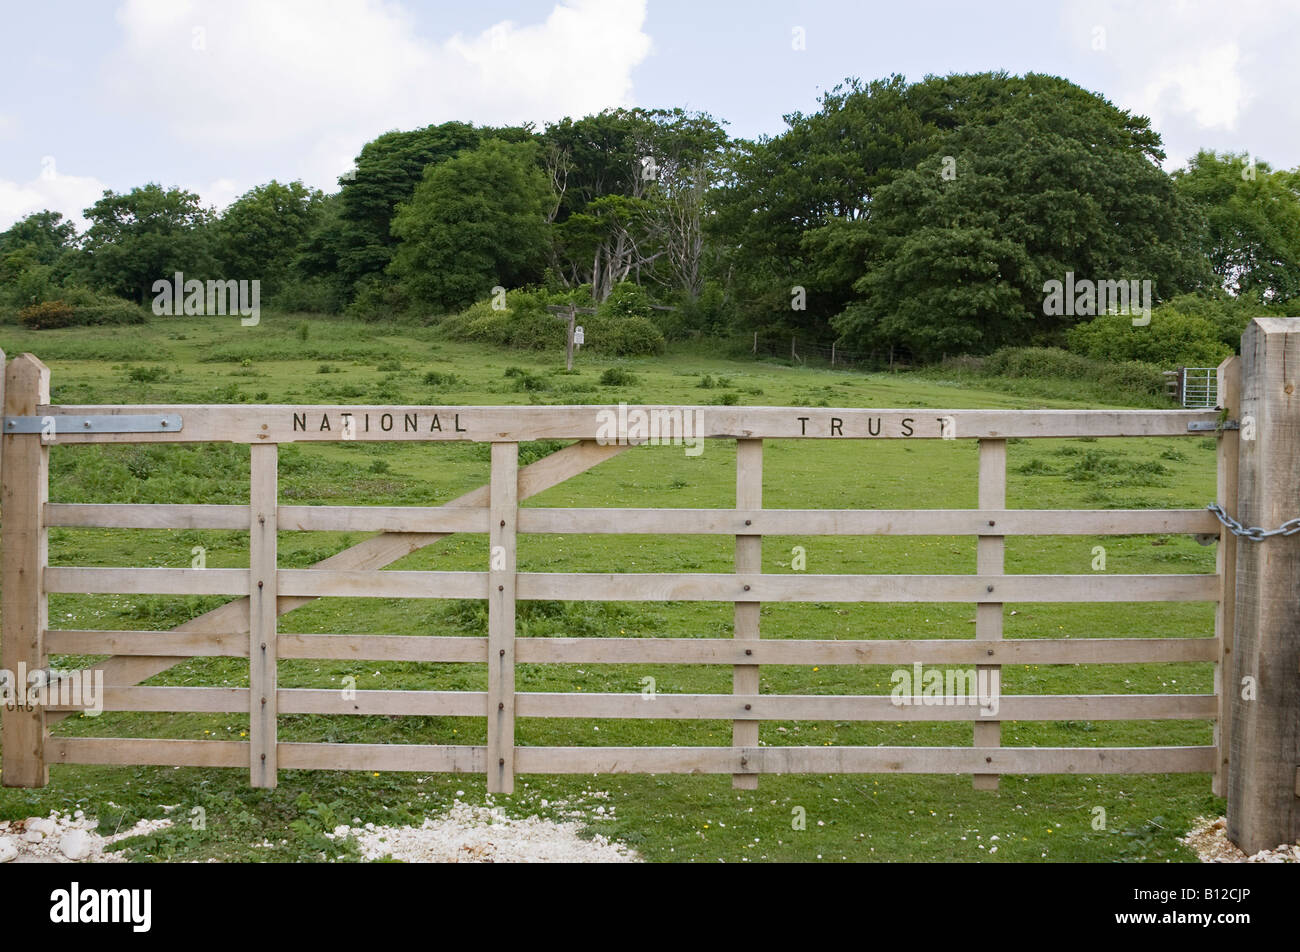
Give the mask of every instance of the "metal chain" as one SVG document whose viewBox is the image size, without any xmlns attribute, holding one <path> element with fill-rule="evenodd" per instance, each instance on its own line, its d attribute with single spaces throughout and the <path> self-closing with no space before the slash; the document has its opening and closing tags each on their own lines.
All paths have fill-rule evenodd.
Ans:
<svg viewBox="0 0 1300 952">
<path fill-rule="evenodd" d="M 1268 530 L 1258 527 L 1246 527 L 1225 512 L 1222 507 L 1212 502 L 1205 507 L 1214 514 L 1223 526 L 1227 528 L 1234 535 L 1254 541 L 1259 541 L 1272 536 L 1289 536 L 1300 533 L 1300 517 L 1293 518 L 1283 523 L 1276 529 Z"/>
</svg>

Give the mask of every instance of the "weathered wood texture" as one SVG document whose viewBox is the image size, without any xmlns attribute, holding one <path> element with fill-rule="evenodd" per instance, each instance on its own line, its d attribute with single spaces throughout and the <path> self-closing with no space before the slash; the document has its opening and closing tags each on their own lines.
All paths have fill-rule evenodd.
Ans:
<svg viewBox="0 0 1300 952">
<path fill-rule="evenodd" d="M 48 533 L 41 520 L 48 493 L 49 444 L 40 434 L 0 435 L 0 481 L 4 485 L 0 501 L 3 514 L 3 552 L 1 565 L 0 599 L 3 603 L 0 661 L 14 692 L 27 692 L 27 677 L 45 667 L 44 630 L 48 628 L 47 597 L 41 581 L 48 559 Z M 15 705 L 0 710 L 0 749 L 4 750 L 0 769 L 3 785 L 14 787 L 40 787 L 48 782 L 45 749 L 47 717 L 43 705 Z M 48 368 L 31 354 L 24 354 L 10 361 L 4 369 L 3 404 L 5 416 L 33 415 L 38 405 L 49 401 L 50 374 Z"/>
<path fill-rule="evenodd" d="M 60 432 L 58 443 L 242 442 L 361 441 L 423 441 L 454 440 L 488 442 L 551 439 L 599 440 L 613 446 L 643 443 L 655 432 L 702 439 L 939 439 L 947 432 L 959 439 L 1061 437 L 1189 436 L 1188 422 L 1214 423 L 1214 412 L 1194 410 L 942 410 L 837 408 L 625 406 L 449 407 L 425 406 L 249 406 L 172 405 L 168 406 L 40 406 L 36 412 L 60 415 L 180 414 L 181 430 L 144 433 Z M 348 415 L 357 423 L 346 438 L 343 422 Z"/>
<path fill-rule="evenodd" d="M 1232 637 L 1232 683 L 1223 687 L 1230 698 L 1227 835 L 1247 853 L 1300 841 L 1300 801 L 1296 778 L 1300 763 L 1300 610 L 1296 610 L 1300 584 L 1300 536 L 1275 536 L 1259 542 L 1243 541 L 1236 550 L 1236 608 Z M 1255 318 L 1243 333 L 1238 518 L 1244 525 L 1274 528 L 1300 514 L 1300 392 L 1300 319 Z"/>
</svg>

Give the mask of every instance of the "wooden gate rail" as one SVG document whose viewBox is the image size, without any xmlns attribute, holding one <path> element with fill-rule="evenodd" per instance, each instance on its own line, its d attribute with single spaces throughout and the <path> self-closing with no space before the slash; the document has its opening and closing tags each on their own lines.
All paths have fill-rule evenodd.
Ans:
<svg viewBox="0 0 1300 952">
<path fill-rule="evenodd" d="M 253 785 L 274 786 L 278 769 L 446 770 L 485 773 L 490 790 L 510 792 L 517 772 L 675 772 L 732 774 L 734 786 L 752 788 L 764 772 L 963 772 L 990 788 L 1000 774 L 1214 772 L 1223 752 L 1215 747 L 1007 748 L 999 746 L 1000 721 L 1222 719 L 1220 695 L 1003 695 L 995 715 L 971 705 L 896 704 L 890 696 L 762 695 L 757 681 L 761 664 L 948 664 L 995 671 L 1002 664 L 1224 663 L 1222 629 L 1215 638 L 1001 639 L 1005 602 L 1219 602 L 1231 596 L 1219 575 L 1007 575 L 1003 563 L 1004 538 L 1019 535 L 1218 534 L 1218 522 L 1204 510 L 1008 510 L 1005 499 L 1006 438 L 1189 436 L 1214 428 L 1213 411 L 1033 411 L 690 407 L 85 407 L 48 405 L 48 371 L 28 354 L 8 364 L 5 415 L 56 420 L 52 440 L 22 429 L 0 439 L 5 503 L 4 656 L 46 664 L 49 654 L 113 654 L 103 710 L 249 713 L 249 742 L 50 736 L 47 725 L 86 706 L 52 696 L 34 713 L 5 710 L 5 784 L 41 785 L 46 762 L 226 766 L 248 768 Z M 763 439 L 949 439 L 980 441 L 980 507 L 970 510 L 768 510 L 761 507 Z M 492 443 L 490 485 L 443 507 L 279 506 L 275 470 L 278 443 L 339 440 L 470 440 Z M 626 433 L 626 419 L 639 412 L 698 416 L 701 439 L 737 439 L 737 507 L 699 510 L 520 508 L 520 501 L 644 440 Z M 54 444 L 239 441 L 253 446 L 249 505 L 71 505 L 45 502 L 47 475 L 30 461 Z M 772 575 L 761 572 L 763 535 L 975 535 L 979 554 L 976 574 L 900 575 Z M 537 573 L 516 571 L 519 533 L 717 534 L 735 537 L 734 573 Z M 518 599 L 733 602 L 734 638 L 516 638 L 514 610 Z M 977 606 L 975 640 L 797 640 L 759 637 L 759 608 L 763 602 L 959 602 Z M 250 531 L 248 570 L 48 566 L 42 546 L 49 526 Z M 473 598 L 489 602 L 487 637 L 302 634 L 278 632 L 278 616 L 317 597 Z M 651 705 L 639 694 L 515 692 L 514 669 L 519 663 L 716 664 L 734 667 L 731 694 L 657 694 Z M 275 671 L 280 657 L 487 663 L 487 691 L 355 691 L 278 688 Z M 535 748 L 517 746 L 513 726 L 519 717 L 731 720 L 734 733 L 729 747 Z M 487 716 L 487 744 L 480 746 L 285 743 L 275 736 L 281 714 Z M 42 607 L 48 593 L 236 595 L 242 598 L 170 632 L 49 630 Z M 764 747 L 757 729 L 762 720 L 911 721 L 973 722 L 972 747 Z M 487 533 L 490 550 L 486 572 L 380 571 L 381 566 L 454 532 Z M 247 657 L 251 674 L 248 688 L 130 686 L 187 657 Z M 383 533 L 308 569 L 276 569 L 276 532 L 293 530 Z M 181 427 L 124 433 L 75 428 L 79 417 L 180 417 Z M 537 438 L 584 441 L 530 467 L 518 467 L 518 442 Z M 611 413 L 621 421 L 613 445 L 603 444 Z"/>
</svg>

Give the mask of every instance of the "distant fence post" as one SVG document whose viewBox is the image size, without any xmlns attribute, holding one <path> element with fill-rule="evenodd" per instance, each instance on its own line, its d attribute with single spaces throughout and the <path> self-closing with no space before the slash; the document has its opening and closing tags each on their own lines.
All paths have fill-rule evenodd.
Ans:
<svg viewBox="0 0 1300 952">
<path fill-rule="evenodd" d="M 42 432 L 0 435 L 0 497 L 4 532 L 0 600 L 3 604 L 2 633 L 0 637 L 0 665 L 7 673 L 14 701 L 0 712 L 0 745 L 3 749 L 2 784 L 11 787 L 39 787 L 48 784 L 48 769 L 45 759 L 46 720 L 44 703 L 28 706 L 22 702 L 31 683 L 30 675 L 45 668 L 44 633 L 48 626 L 47 605 L 43 577 L 48 551 L 44 514 L 48 491 L 48 445 Z M 4 416 L 35 416 L 38 405 L 50 403 L 50 377 L 48 368 L 32 354 L 23 354 L 4 366 L 3 407 Z"/>
<path fill-rule="evenodd" d="M 1233 677 L 1224 690 L 1231 692 L 1227 827 L 1228 837 L 1248 854 L 1300 840 L 1300 616 L 1300 536 L 1278 536 L 1243 543 L 1237 548 Z M 1300 318 L 1255 318 L 1242 336 L 1242 379 L 1237 519 L 1244 525 L 1272 529 L 1300 514 L 1300 393 L 1296 393 L 1300 369 Z"/>
</svg>

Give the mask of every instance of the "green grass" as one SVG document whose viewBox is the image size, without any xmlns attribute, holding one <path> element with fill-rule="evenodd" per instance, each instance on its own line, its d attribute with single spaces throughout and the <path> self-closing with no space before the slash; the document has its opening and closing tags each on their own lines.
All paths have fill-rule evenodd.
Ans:
<svg viewBox="0 0 1300 952">
<path fill-rule="evenodd" d="M 218 319 L 157 319 L 149 326 L 36 332 L 0 328 L 0 345 L 10 356 L 30 350 L 51 365 L 55 403 L 396 402 L 428 404 L 647 403 L 964 408 L 1100 406 L 987 389 L 920 376 L 830 372 L 679 351 L 661 358 L 614 361 L 577 356 L 574 375 L 562 374 L 563 355 L 511 353 L 441 341 L 427 327 L 381 326 L 299 315 L 268 315 L 252 329 Z M 514 814 L 585 808 L 589 829 L 625 841 L 649 859 L 686 862 L 785 860 L 1186 861 L 1195 857 L 1177 841 L 1195 816 L 1223 809 L 1205 775 L 1004 777 L 999 792 L 974 792 L 969 776 L 762 776 L 757 792 L 732 791 L 728 776 L 519 777 L 515 796 L 495 798 Z M 320 837 L 333 822 L 416 823 L 460 798 L 480 802 L 486 797 L 481 776 L 282 771 L 277 791 L 252 791 L 242 770 L 55 766 L 44 790 L 0 789 L 0 818 L 82 808 L 109 829 L 175 808 L 176 827 L 132 844 L 137 859 L 355 860 L 355 850 Z M 973 441 L 773 441 L 765 444 L 764 505 L 775 508 L 959 508 L 976 506 L 977 447 Z M 1214 497 L 1213 439 L 1009 441 L 1009 506 L 1016 508 L 1199 508 Z M 285 503 L 436 505 L 487 482 L 486 444 L 341 443 L 282 446 L 279 490 Z M 247 499 L 248 448 L 215 445 L 56 447 L 51 452 L 51 501 L 239 503 Z M 727 507 L 735 504 L 734 442 L 717 441 L 694 458 L 673 447 L 635 448 L 528 501 L 535 506 Z M 730 572 L 733 543 L 722 536 L 524 536 L 519 551 L 520 571 Z M 975 570 L 975 540 L 962 537 L 767 537 L 762 570 L 789 573 L 793 547 L 805 547 L 808 573 L 969 573 Z M 733 609 L 724 603 L 520 603 L 519 635 L 727 637 Z M 1009 573 L 1089 573 L 1099 544 L 1109 573 L 1214 572 L 1214 551 L 1185 536 L 1008 538 Z M 975 613 L 969 605 L 764 605 L 764 638 L 969 638 Z M 247 566 L 246 532 L 55 529 L 49 534 L 52 565 L 188 566 L 201 545 L 209 567 Z M 1005 637 L 1196 637 L 1213 633 L 1213 605 L 1008 604 Z M 477 602 L 327 598 L 283 616 L 283 631 L 483 635 L 487 611 Z M 1006 667 L 1005 693 L 1210 693 L 1213 673 L 1209 664 Z M 663 692 L 729 692 L 732 672 L 724 666 L 520 665 L 520 691 L 639 692 L 646 676 Z M 726 745 L 729 721 L 527 719 L 516 722 L 520 745 Z M 281 661 L 281 686 L 336 688 L 350 675 L 361 689 L 484 690 L 484 665 L 321 661 Z M 279 729 L 284 740 L 483 744 L 482 718 L 284 716 Z M 1005 722 L 1005 745 L 1126 746 L 1211 743 L 1210 722 Z M 169 628 L 222 603 L 220 597 L 51 596 L 52 628 Z M 763 722 L 759 738 L 769 745 L 966 745 L 973 729 L 962 723 Z M 61 736 L 239 738 L 248 718 L 231 715 L 113 713 L 68 719 L 53 728 Z M 763 693 L 888 694 L 890 667 L 763 667 Z M 397 569 L 482 570 L 487 558 L 486 535 L 453 535 L 394 564 Z M 236 659 L 194 659 L 149 680 L 150 685 L 247 685 L 247 664 Z M 281 566 L 304 567 L 364 539 L 361 533 L 280 533 Z M 548 441 L 523 446 L 524 463 L 564 444 Z M 192 808 L 206 811 L 206 829 L 190 829 Z M 618 819 L 603 819 L 593 809 L 612 800 Z M 795 807 L 806 810 L 807 829 L 791 828 Z M 1095 807 L 1105 808 L 1106 830 L 1093 829 Z"/>
</svg>

